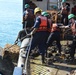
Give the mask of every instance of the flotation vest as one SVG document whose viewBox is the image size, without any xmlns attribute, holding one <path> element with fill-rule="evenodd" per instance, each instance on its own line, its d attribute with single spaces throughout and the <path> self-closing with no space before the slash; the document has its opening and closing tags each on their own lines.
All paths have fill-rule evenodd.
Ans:
<svg viewBox="0 0 76 75">
<path fill-rule="evenodd" d="M 42 16 L 39 16 L 40 20 L 41 18 L 41 23 L 37 31 L 37 32 L 40 31 L 48 31 L 47 24 L 47 18 Z"/>
<path fill-rule="evenodd" d="M 55 23 L 53 24 L 52 25 L 51 32 L 57 31 L 61 31 L 60 30 L 56 23 Z"/>
<path fill-rule="evenodd" d="M 75 22 L 72 26 L 71 24 L 71 28 L 73 35 L 76 35 L 76 24 Z"/>
</svg>

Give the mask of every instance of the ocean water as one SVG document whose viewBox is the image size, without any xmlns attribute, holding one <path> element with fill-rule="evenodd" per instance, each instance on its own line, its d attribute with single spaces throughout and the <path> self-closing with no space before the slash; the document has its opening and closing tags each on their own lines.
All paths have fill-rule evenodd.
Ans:
<svg viewBox="0 0 76 75">
<path fill-rule="evenodd" d="M 22 17 L 22 0 L 0 0 L 0 46 L 2 47 L 6 46 L 4 45 L 8 43 L 10 44 L 14 44 L 14 42 L 18 34 L 18 33 L 22 28 L 22 23 L 21 25 Z"/>
</svg>

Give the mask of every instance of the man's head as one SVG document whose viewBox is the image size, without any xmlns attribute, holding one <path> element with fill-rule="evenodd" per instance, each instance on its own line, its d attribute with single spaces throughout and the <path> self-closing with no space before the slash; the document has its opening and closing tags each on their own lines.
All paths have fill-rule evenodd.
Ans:
<svg viewBox="0 0 76 75">
<path fill-rule="evenodd" d="M 38 7 L 34 9 L 34 15 L 36 16 L 41 15 L 42 10 Z"/>
<path fill-rule="evenodd" d="M 29 4 L 25 4 L 25 9 L 31 8 L 30 7 L 30 5 Z"/>
<path fill-rule="evenodd" d="M 46 17 L 49 18 L 50 18 L 50 14 L 47 12 L 45 11 L 41 13 L 41 15 Z"/>
<path fill-rule="evenodd" d="M 69 22 L 74 23 L 75 21 L 75 15 L 74 14 L 70 14 L 69 16 L 68 14 L 68 18 Z"/>
<path fill-rule="evenodd" d="M 49 15 L 48 12 L 44 11 L 43 13 L 42 11 L 42 16 L 46 16 L 45 17 Z"/>
<path fill-rule="evenodd" d="M 65 6 L 66 4 L 66 0 L 62 0 L 62 5 Z"/>
</svg>

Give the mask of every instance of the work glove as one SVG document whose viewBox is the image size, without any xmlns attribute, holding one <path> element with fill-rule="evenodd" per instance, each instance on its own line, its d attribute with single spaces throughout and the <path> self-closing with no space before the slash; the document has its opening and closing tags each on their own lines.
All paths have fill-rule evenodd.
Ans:
<svg viewBox="0 0 76 75">
<path fill-rule="evenodd" d="M 31 32 L 30 34 L 32 37 L 33 33 L 33 32 Z"/>
<path fill-rule="evenodd" d="M 28 34 L 27 33 L 26 37 L 30 37 L 34 34 L 32 32 Z"/>
<path fill-rule="evenodd" d="M 28 35 L 32 36 L 33 34 L 33 32 L 29 33 Z"/>
</svg>

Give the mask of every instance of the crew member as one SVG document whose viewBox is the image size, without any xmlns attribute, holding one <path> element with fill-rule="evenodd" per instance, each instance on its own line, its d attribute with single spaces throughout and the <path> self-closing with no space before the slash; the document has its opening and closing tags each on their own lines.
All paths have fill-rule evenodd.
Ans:
<svg viewBox="0 0 76 75">
<path fill-rule="evenodd" d="M 51 32 L 48 38 L 47 43 L 47 47 L 51 46 L 54 41 L 56 41 L 56 44 L 59 50 L 58 52 L 61 56 L 61 49 L 60 38 L 61 40 L 60 35 L 60 30 L 59 26 L 61 26 L 56 23 L 54 23 L 53 25 L 52 23 Z"/>
<path fill-rule="evenodd" d="M 18 41 L 22 42 L 24 39 L 26 35 L 26 29 L 21 29 L 23 30 L 20 30 L 16 39 L 15 44 L 19 43 L 18 42 Z"/>
<path fill-rule="evenodd" d="M 29 34 L 33 35 L 32 43 L 31 46 L 31 50 L 32 50 L 37 46 L 38 46 L 40 54 L 41 54 L 42 59 L 42 63 L 45 63 L 44 58 L 45 60 L 44 56 L 45 57 L 46 46 L 46 42 L 49 34 L 48 28 L 49 30 L 50 26 L 49 23 L 46 17 L 42 16 L 41 15 L 42 10 L 38 7 L 36 9 L 35 7 L 34 13 L 36 17 L 36 22 L 35 20 L 34 28 L 32 32 Z"/>
<path fill-rule="evenodd" d="M 75 51 L 76 45 L 76 28 L 75 15 L 73 14 L 71 14 L 68 16 L 69 22 L 70 25 L 66 26 L 63 26 L 63 28 L 71 28 L 71 29 L 73 36 L 73 42 L 71 48 L 70 54 L 72 61 L 74 58 Z"/>
<path fill-rule="evenodd" d="M 43 16 L 47 17 L 50 27 L 49 31 L 48 29 L 50 35 L 50 30 L 52 26 L 52 23 L 51 16 L 48 12 L 44 11 L 43 13 L 42 11 L 42 16 Z M 47 44 L 46 46 L 46 58 L 47 56 Z M 49 35 L 48 36 L 49 38 Z"/>
<path fill-rule="evenodd" d="M 32 9 L 30 9 L 30 5 L 29 4 L 25 4 L 25 10 L 23 14 L 23 23 L 22 21 L 23 25 L 23 30 L 25 28 L 29 30 L 34 24 L 34 19 L 35 17 Z"/>
<path fill-rule="evenodd" d="M 68 15 L 70 11 L 70 7 L 67 5 L 66 4 L 66 0 L 63 0 L 62 2 L 61 13 L 62 17 L 61 22 L 62 23 L 65 25 L 68 25 Z"/>
</svg>

